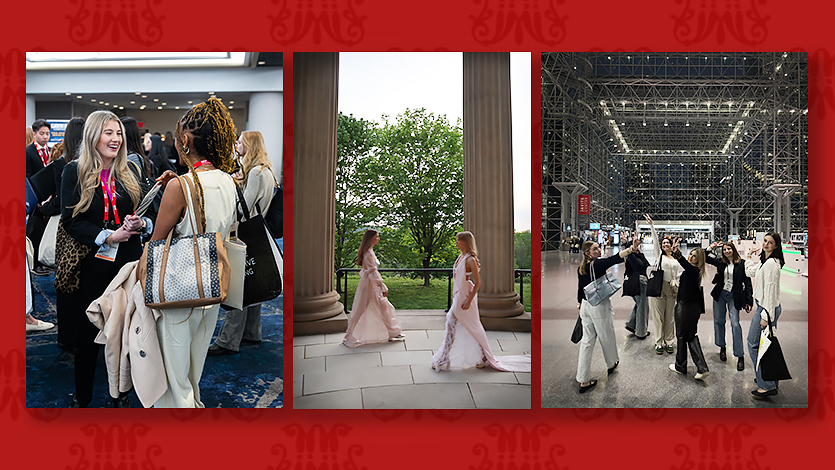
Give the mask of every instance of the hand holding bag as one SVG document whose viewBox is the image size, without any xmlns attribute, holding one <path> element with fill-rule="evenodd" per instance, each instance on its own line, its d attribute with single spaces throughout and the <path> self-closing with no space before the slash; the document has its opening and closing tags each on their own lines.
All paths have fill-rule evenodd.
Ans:
<svg viewBox="0 0 835 470">
<path fill-rule="evenodd" d="M 585 286 L 584 290 L 587 301 L 593 306 L 596 306 L 609 298 L 622 287 L 620 280 L 612 273 L 607 272 L 604 276 L 596 279 L 592 262 L 589 266 L 592 282 Z"/>
<path fill-rule="evenodd" d="M 151 241 L 147 243 L 139 264 L 137 276 L 141 280 L 146 306 L 157 309 L 188 308 L 219 304 L 227 299 L 230 276 L 230 269 L 224 244 L 220 233 L 204 233 L 197 221 L 201 211 L 200 205 L 193 199 L 194 189 L 189 177 L 178 177 L 186 203 L 186 214 L 191 224 L 193 235 L 173 238 L 173 227 L 165 240 Z M 189 210 L 188 201 L 192 200 L 193 210 Z"/>
<path fill-rule="evenodd" d="M 660 297 L 662 292 L 664 272 L 661 268 L 662 255 L 659 256 L 657 267 L 649 272 L 646 293 L 647 297 Z"/>
<path fill-rule="evenodd" d="M 760 345 L 758 352 L 758 366 L 760 369 L 762 379 L 768 381 L 789 380 L 792 378 L 788 370 L 786 362 L 779 342 L 776 336 L 774 335 L 771 321 L 768 318 L 768 330 L 763 329 L 761 336 Z"/>
<path fill-rule="evenodd" d="M 279 296 L 282 291 L 282 281 L 279 266 L 282 261 L 282 257 L 273 237 L 267 228 L 256 202 L 257 216 L 250 217 L 250 212 L 242 193 L 238 188 L 238 197 L 245 219 L 239 223 L 237 233 L 239 239 L 246 244 L 246 263 L 244 275 L 243 304 L 244 307 L 271 300 Z"/>
</svg>

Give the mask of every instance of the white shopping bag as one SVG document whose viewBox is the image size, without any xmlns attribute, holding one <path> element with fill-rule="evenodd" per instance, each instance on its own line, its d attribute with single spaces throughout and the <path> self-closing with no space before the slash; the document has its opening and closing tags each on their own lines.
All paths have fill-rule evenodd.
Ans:
<svg viewBox="0 0 835 470">
<path fill-rule="evenodd" d="M 762 358 L 772 342 L 768 336 L 768 332 L 767 329 L 763 329 L 761 333 L 760 339 L 757 359 L 756 368 L 759 368 L 760 359 Z"/>
</svg>

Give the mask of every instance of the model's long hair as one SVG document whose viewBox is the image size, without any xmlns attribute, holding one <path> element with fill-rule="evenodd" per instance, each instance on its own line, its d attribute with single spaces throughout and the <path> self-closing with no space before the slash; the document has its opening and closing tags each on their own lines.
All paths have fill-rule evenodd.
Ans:
<svg viewBox="0 0 835 470">
<path fill-rule="evenodd" d="M 373 240 L 379 233 L 378 231 L 373 229 L 368 229 L 365 233 L 363 237 L 359 248 L 357 257 L 356 264 L 361 266 L 363 262 L 365 255 L 370 248 Z"/>
<path fill-rule="evenodd" d="M 690 254 L 695 254 L 697 259 L 697 263 L 695 266 L 700 270 L 699 277 L 699 281 L 701 284 L 701 279 L 705 276 L 705 272 L 706 256 L 705 251 L 701 248 L 695 248 L 691 250 Z"/>
<path fill-rule="evenodd" d="M 26 129 L 26 144 L 27 146 L 33 143 L 34 141 L 34 132 L 31 127 L 32 126 L 27 126 Z"/>
<path fill-rule="evenodd" d="M 262 133 L 258 131 L 244 131 L 241 135 L 241 139 L 245 149 L 241 159 L 242 166 L 241 170 L 241 174 L 236 180 L 239 186 L 246 187 L 247 180 L 250 172 L 253 168 L 260 166 L 265 167 L 260 170 L 269 169 L 274 174 L 273 168 L 266 152 L 264 139 Z M 273 176 L 274 183 L 274 187 L 278 185 L 275 176 Z"/>
<path fill-rule="evenodd" d="M 134 118 L 126 116 L 127 117 L 120 118 L 125 130 L 124 139 L 127 153 L 129 154 L 133 153 L 139 155 L 141 161 L 147 175 L 152 178 L 157 176 L 151 165 L 150 159 L 146 156 L 139 127 L 137 122 Z"/>
<path fill-rule="evenodd" d="M 177 137 L 175 141 L 181 160 L 188 166 L 186 155 L 193 151 L 201 158 L 209 161 L 215 168 L 227 173 L 234 171 L 234 162 L 232 158 L 236 136 L 236 131 L 234 123 L 228 110 L 218 98 L 211 98 L 205 102 L 200 103 L 189 110 L 180 120 L 177 126 Z M 201 208 L 201 218 L 199 222 L 204 230 L 206 226 L 203 187 L 194 168 L 188 168 L 195 183 L 197 200 Z M 183 136 L 186 132 L 192 136 L 190 148 L 183 147 Z"/>
<path fill-rule="evenodd" d="M 735 246 L 732 242 L 723 242 L 722 247 L 723 247 L 721 259 L 726 264 L 735 264 L 739 262 L 741 258 Z M 729 246 L 732 250 L 732 259 L 729 260 L 724 253 L 724 246 Z"/>
<path fill-rule="evenodd" d="M 475 238 L 473 234 L 469 231 L 463 231 L 456 234 L 456 239 L 462 241 L 467 245 L 467 249 L 466 253 L 470 254 L 475 260 L 480 270 L 480 261 L 478 255 L 478 250 Z"/>
<path fill-rule="evenodd" d="M 579 273 L 584 276 L 587 272 L 587 267 L 591 262 L 592 260 L 589 254 L 592 247 L 596 242 L 589 240 L 584 242 L 583 243 L 581 249 L 583 256 L 583 261 L 582 259 L 579 269 Z"/>
<path fill-rule="evenodd" d="M 113 121 L 117 123 L 124 137 L 124 126 L 117 116 L 110 111 L 100 110 L 92 113 L 88 116 L 83 129 L 83 137 L 79 152 L 78 165 L 78 186 L 80 194 L 80 200 L 76 205 L 68 207 L 73 209 L 73 217 L 89 209 L 97 187 L 101 185 L 101 172 L 104 168 L 103 160 L 96 147 L 103 131 L 108 122 Z M 124 139 L 111 166 L 110 181 L 119 180 L 132 200 L 134 210 L 138 205 L 141 198 L 141 192 L 139 184 L 133 172 L 129 169 Z"/>
<path fill-rule="evenodd" d="M 782 249 L 781 238 L 779 233 L 773 232 L 769 232 L 764 236 L 771 236 L 775 243 L 775 248 L 769 257 L 777 259 L 780 264 L 781 268 L 785 265 L 785 261 L 784 256 Z M 760 262 L 763 263 L 765 262 L 767 258 L 765 252 L 761 252 L 760 257 Z"/>
</svg>

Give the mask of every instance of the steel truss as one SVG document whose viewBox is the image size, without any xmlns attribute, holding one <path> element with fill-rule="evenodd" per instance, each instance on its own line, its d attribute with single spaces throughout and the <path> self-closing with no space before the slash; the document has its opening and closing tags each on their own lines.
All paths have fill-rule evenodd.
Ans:
<svg viewBox="0 0 835 470">
<path fill-rule="evenodd" d="M 739 234 L 775 229 L 774 197 L 764 191 L 774 184 L 795 184 L 801 186 L 791 197 L 791 231 L 807 230 L 808 213 L 808 58 L 806 53 L 543 53 L 541 57 L 542 102 L 541 112 L 542 188 L 542 249 L 554 249 L 565 228 L 560 215 L 564 202 L 553 183 L 576 183 L 586 186 L 592 197 L 591 223 L 631 225 L 646 212 L 660 220 L 714 220 L 718 237 L 730 234 L 731 209 L 739 209 Z"/>
</svg>

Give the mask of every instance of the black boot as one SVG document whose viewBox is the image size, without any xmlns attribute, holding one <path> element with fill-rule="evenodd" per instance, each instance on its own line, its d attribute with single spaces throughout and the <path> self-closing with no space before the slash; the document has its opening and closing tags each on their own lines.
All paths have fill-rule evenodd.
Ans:
<svg viewBox="0 0 835 470">
<path fill-rule="evenodd" d="M 738 358 L 737 369 L 739 371 L 743 371 L 744 369 L 744 357 L 740 357 Z"/>
<path fill-rule="evenodd" d="M 726 348 L 721 346 L 719 354 L 720 361 L 725 362 L 726 362 L 727 358 L 726 352 Z"/>
</svg>

